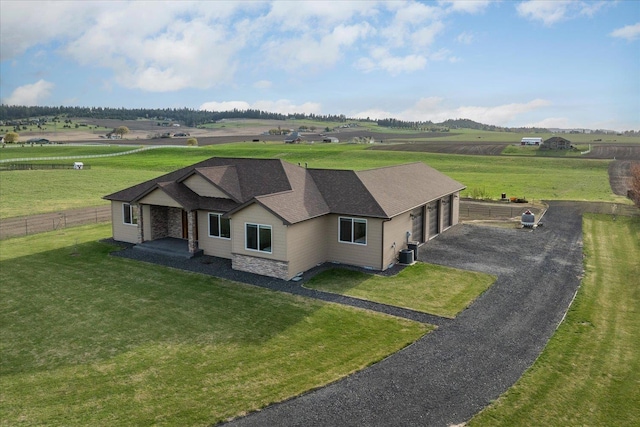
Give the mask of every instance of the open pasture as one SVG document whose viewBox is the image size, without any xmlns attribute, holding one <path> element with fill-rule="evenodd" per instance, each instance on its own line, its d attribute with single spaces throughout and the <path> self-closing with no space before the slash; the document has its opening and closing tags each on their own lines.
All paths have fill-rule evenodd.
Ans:
<svg viewBox="0 0 640 427">
<path fill-rule="evenodd" d="M 180 148 L 165 147 L 122 156 L 88 159 L 91 170 L 46 171 L 42 170 L 2 172 L 2 184 L 0 188 L 0 218 L 52 212 L 89 206 L 99 206 L 107 203 L 101 198 L 107 194 L 213 156 L 275 158 L 280 158 L 294 164 L 316 168 L 365 169 L 421 161 L 452 177 L 468 187 L 462 195 L 482 194 L 489 198 L 499 199 L 501 193 L 530 199 L 611 201 L 621 203 L 630 203 L 624 198 L 613 194 L 609 186 L 608 167 L 610 161 L 563 158 L 537 158 L 502 156 L 474 156 L 370 150 L 365 145 L 351 144 L 302 144 L 298 145 L 247 143 L 237 143 L 202 147 Z M 39 155 L 48 151 L 49 147 L 32 147 L 30 152 Z M 33 200 L 39 200 L 34 206 Z"/>
</svg>

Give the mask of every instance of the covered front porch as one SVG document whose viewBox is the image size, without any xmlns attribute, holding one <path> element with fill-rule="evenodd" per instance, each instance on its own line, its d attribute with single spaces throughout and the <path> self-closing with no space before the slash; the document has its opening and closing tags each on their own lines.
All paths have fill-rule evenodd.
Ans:
<svg viewBox="0 0 640 427">
<path fill-rule="evenodd" d="M 169 254 L 174 251 L 177 256 L 190 258 L 203 253 L 198 247 L 197 211 L 187 211 L 180 207 L 163 206 L 148 204 L 139 204 L 140 213 L 139 217 L 137 246 L 160 253 Z"/>
<path fill-rule="evenodd" d="M 156 254 L 188 259 L 204 255 L 202 249 L 197 249 L 193 252 L 189 250 L 189 241 L 184 239 L 172 237 L 164 237 L 159 239 L 144 241 L 146 242 L 139 243 L 133 246 L 134 249 Z"/>
</svg>

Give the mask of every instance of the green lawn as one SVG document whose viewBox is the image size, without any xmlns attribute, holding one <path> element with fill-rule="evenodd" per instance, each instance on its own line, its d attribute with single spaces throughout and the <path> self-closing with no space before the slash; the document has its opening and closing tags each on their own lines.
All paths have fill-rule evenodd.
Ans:
<svg viewBox="0 0 640 427">
<path fill-rule="evenodd" d="M 424 162 L 468 186 L 463 196 L 480 192 L 497 199 L 502 193 L 531 200 L 584 200 L 629 203 L 627 199 L 612 194 L 608 181 L 608 161 L 570 158 L 551 158 L 503 156 L 466 156 L 425 153 L 391 152 L 369 150 L 363 145 L 335 144 L 305 144 L 299 145 L 238 143 L 204 147 L 182 148 L 161 148 L 123 156 L 87 159 L 92 168 L 81 171 L 69 170 L 0 172 L 0 218 L 58 211 L 85 206 L 96 206 L 105 203 L 101 198 L 105 195 L 187 165 L 215 156 L 240 157 L 279 158 L 295 164 L 299 163 L 318 168 L 364 169 L 418 161 Z M 34 147 L 29 151 L 38 156 L 46 154 L 49 147 Z M 65 147 L 56 147 L 61 154 Z M 32 200 L 39 200 L 34 206 Z M 103 152 L 96 148 L 97 153 Z"/>
<path fill-rule="evenodd" d="M 33 146 L 27 145 L 23 146 L 12 144 L 0 150 L 0 160 L 7 161 L 12 159 L 25 158 L 36 158 L 47 157 L 99 155 L 125 152 L 134 150 L 141 147 L 135 146 L 120 146 L 100 145 L 84 146 L 62 145 L 53 145 Z M 56 163 L 63 163 L 67 160 L 60 161 L 59 159 Z"/>
<path fill-rule="evenodd" d="M 473 419 L 469 426 L 519 426 L 525 423 L 532 426 L 639 426 L 640 422 L 640 283 L 640 219 L 619 217 L 614 222 L 610 216 L 587 215 L 583 221 L 585 264 L 586 271 L 579 292 L 565 319 L 536 362 L 511 389 L 494 404 Z"/>
<path fill-rule="evenodd" d="M 304 287 L 346 295 L 441 316 L 453 318 L 473 301 L 495 281 L 495 277 L 484 273 L 465 271 L 431 264 L 417 263 L 404 269 L 395 276 L 387 277 L 339 268 L 328 270 L 312 278 Z"/>
<path fill-rule="evenodd" d="M 260 288 L 109 256 L 112 246 L 94 240 L 110 235 L 109 225 L 95 225 L 1 241 L 0 248 L 0 410 L 2 425 L 105 425 L 210 425 L 329 383 L 373 363 L 411 343 L 430 330 L 428 326 L 388 316 L 265 290 Z"/>
</svg>

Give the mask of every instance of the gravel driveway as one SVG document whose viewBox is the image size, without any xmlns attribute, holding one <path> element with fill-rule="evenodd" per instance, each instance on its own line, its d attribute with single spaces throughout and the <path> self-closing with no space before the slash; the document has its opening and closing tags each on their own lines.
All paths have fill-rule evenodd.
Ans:
<svg viewBox="0 0 640 427">
<path fill-rule="evenodd" d="M 227 424 L 233 426 L 443 426 L 465 422 L 509 388 L 535 360 L 563 317 L 579 285 L 582 268 L 581 212 L 579 206 L 572 203 L 552 202 L 543 220 L 544 226 L 532 231 L 465 225 L 458 225 L 421 248 L 421 260 L 428 262 L 495 274 L 499 277 L 495 284 L 452 321 L 441 324 L 439 328 L 412 345 L 369 368 L 328 386 L 282 403 L 274 405 Z"/>
</svg>

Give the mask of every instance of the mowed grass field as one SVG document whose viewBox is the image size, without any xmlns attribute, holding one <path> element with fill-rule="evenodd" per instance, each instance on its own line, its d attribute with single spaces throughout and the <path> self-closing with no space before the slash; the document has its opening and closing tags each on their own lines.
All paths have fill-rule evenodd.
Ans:
<svg viewBox="0 0 640 427">
<path fill-rule="evenodd" d="M 640 425 L 640 314 L 640 218 L 618 217 L 614 222 L 611 216 L 586 215 L 583 221 L 585 263 L 585 274 L 576 298 L 564 320 L 536 362 L 511 389 L 495 403 L 475 417 L 469 425 L 473 427 L 482 426 L 634 426 Z"/>
<path fill-rule="evenodd" d="M 117 425 L 211 425 L 327 384 L 377 361 L 415 341 L 430 330 L 429 326 L 372 312 L 296 297 L 224 280 L 109 256 L 114 247 L 96 241 L 110 235 L 109 225 L 88 226 L 1 241 L 0 256 L 0 425 L 112 426 Z"/>
<path fill-rule="evenodd" d="M 606 201 L 629 203 L 626 199 L 612 194 L 608 180 L 608 166 L 610 161 L 566 158 L 526 158 L 499 156 L 458 156 L 439 154 L 367 150 L 365 145 L 343 144 L 309 144 L 295 145 L 248 143 L 186 148 L 161 148 L 124 156 L 86 159 L 92 169 L 82 170 L 43 170 L 0 172 L 0 218 L 52 212 L 85 206 L 96 206 L 107 203 L 101 197 L 129 186 L 213 156 L 279 158 L 295 164 L 318 168 L 365 169 L 418 161 L 424 162 L 467 186 L 463 196 L 480 193 L 498 199 L 502 193 L 534 200 L 544 199 Z M 50 147 L 34 147 L 28 149 L 33 155 L 42 156 L 49 152 Z M 85 154 L 101 153 L 101 147 L 85 147 Z M 0 151 L 0 160 L 5 152 L 13 152 L 14 148 Z"/>
<path fill-rule="evenodd" d="M 306 283 L 305 287 L 354 297 L 446 317 L 453 318 L 464 309 L 495 282 L 495 277 L 484 273 L 464 271 L 452 268 L 430 264 L 417 263 L 404 269 L 399 273 L 391 277 L 386 277 L 368 274 L 358 271 L 337 268 L 328 270 L 317 275 Z"/>
</svg>

